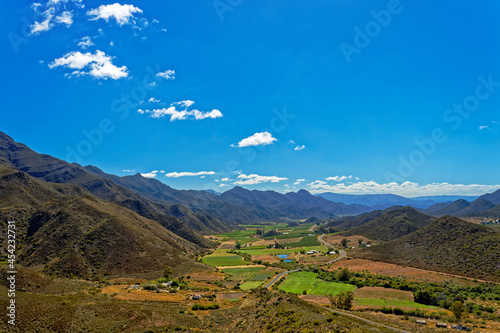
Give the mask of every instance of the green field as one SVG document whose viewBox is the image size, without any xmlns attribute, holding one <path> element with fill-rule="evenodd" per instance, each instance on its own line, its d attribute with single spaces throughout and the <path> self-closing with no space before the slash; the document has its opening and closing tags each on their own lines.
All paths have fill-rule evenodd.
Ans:
<svg viewBox="0 0 500 333">
<path fill-rule="evenodd" d="M 251 263 L 243 260 L 241 256 L 226 252 L 229 250 L 221 250 L 217 249 L 210 255 L 202 258 L 202 262 L 208 265 L 213 266 L 230 266 L 247 265 L 251 265 Z"/>
<path fill-rule="evenodd" d="M 240 289 L 242 290 L 246 290 L 253 289 L 257 288 L 263 284 L 263 281 L 247 281 L 240 285 Z"/>
<path fill-rule="evenodd" d="M 305 289 L 307 294 L 314 295 L 330 295 L 328 294 L 336 295 L 342 292 L 351 291 L 356 290 L 355 286 L 347 284 L 328 282 L 317 279 L 317 274 L 312 272 L 298 272 L 289 274 L 284 282 L 279 287 L 280 290 L 297 294 L 302 294 Z"/>
<path fill-rule="evenodd" d="M 257 274 L 248 281 L 265 281 L 270 277 L 274 275 L 276 273 L 273 271 L 268 271 L 266 272 L 262 272 L 258 274 Z"/>
<path fill-rule="evenodd" d="M 358 306 L 366 306 L 389 307 L 412 308 L 428 309 L 439 310 L 439 307 L 426 305 L 406 300 L 388 300 L 372 298 L 355 298 L 354 304 Z"/>
<path fill-rule="evenodd" d="M 221 271 L 225 273 L 231 275 L 229 279 L 231 281 L 245 281 L 253 277 L 264 269 L 264 267 L 256 267 L 248 266 L 250 267 L 242 268 L 230 268 L 224 269 Z"/>
<path fill-rule="evenodd" d="M 311 236 L 304 236 L 301 241 L 300 241 L 296 243 L 292 243 L 288 244 L 288 246 L 295 247 L 314 246 L 319 246 L 320 244 L 321 243 L 317 240 L 317 236 L 315 235 Z"/>
</svg>

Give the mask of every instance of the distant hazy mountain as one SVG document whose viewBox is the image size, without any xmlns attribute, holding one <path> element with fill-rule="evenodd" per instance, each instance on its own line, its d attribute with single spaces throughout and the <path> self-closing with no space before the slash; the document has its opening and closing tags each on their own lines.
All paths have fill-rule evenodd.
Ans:
<svg viewBox="0 0 500 333">
<path fill-rule="evenodd" d="M 206 189 L 205 191 L 211 193 L 211 194 L 220 195 L 221 193 L 222 192 L 218 192 L 214 190 L 210 189 Z"/>
<path fill-rule="evenodd" d="M 500 233 L 490 228 L 467 222 L 451 216 L 444 216 L 422 228 L 403 237 L 361 250 L 355 256 L 357 257 L 444 272 L 500 282 Z"/>
<path fill-rule="evenodd" d="M 410 198 L 392 194 L 368 194 L 364 195 L 344 194 L 326 192 L 317 195 L 334 202 L 342 202 L 346 204 L 359 204 L 368 206 L 374 209 L 384 209 L 395 205 L 404 206 L 411 206 L 415 208 L 423 209 L 427 208 L 436 203 L 449 202 L 460 199 L 471 200 L 471 201 L 477 198 L 477 196 L 425 196 Z"/>
<path fill-rule="evenodd" d="M 481 198 L 490 202 L 496 205 L 500 205 L 500 189 L 496 191 L 495 192 L 483 195 L 479 198 Z"/>
<path fill-rule="evenodd" d="M 420 201 L 428 201 L 426 200 L 432 201 L 436 203 L 445 202 L 451 202 L 462 199 L 466 200 L 470 202 L 478 198 L 478 196 L 461 196 L 441 195 L 437 195 L 435 196 L 424 196 L 414 197 L 410 198 L 413 200 Z"/>
<path fill-rule="evenodd" d="M 437 216 L 450 215 L 458 217 L 469 216 L 473 216 L 481 213 L 495 207 L 495 204 L 483 198 L 486 196 L 482 196 L 477 199 L 471 202 L 461 199 L 448 204 L 435 204 L 422 211 L 430 215 Z M 491 197 L 490 195 L 485 197 Z"/>
</svg>

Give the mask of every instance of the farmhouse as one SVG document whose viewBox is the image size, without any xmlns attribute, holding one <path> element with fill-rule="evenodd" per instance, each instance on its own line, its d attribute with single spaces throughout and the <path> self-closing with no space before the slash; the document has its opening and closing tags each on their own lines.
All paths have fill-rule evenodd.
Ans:
<svg viewBox="0 0 500 333">
<path fill-rule="evenodd" d="M 436 322 L 436 327 L 443 328 L 447 328 L 447 323 L 442 322 L 438 322 L 437 324 Z"/>
<path fill-rule="evenodd" d="M 202 294 L 196 294 L 194 295 L 193 295 L 190 297 L 194 300 L 200 300 L 202 298 Z"/>
<path fill-rule="evenodd" d="M 315 254 L 318 252 L 315 250 L 310 250 L 310 251 L 306 253 L 308 254 Z"/>
<path fill-rule="evenodd" d="M 426 325 L 427 323 L 427 321 L 422 319 L 417 319 L 416 322 L 417 324 Z"/>
</svg>

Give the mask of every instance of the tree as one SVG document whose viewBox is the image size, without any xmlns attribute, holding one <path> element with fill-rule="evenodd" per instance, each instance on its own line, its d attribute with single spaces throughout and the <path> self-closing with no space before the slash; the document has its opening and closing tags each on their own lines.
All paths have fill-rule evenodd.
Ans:
<svg viewBox="0 0 500 333">
<path fill-rule="evenodd" d="M 343 292 L 339 294 L 336 296 L 329 295 L 329 298 L 332 306 L 340 309 L 349 310 L 352 308 L 352 302 L 354 298 L 354 295 L 352 291 L 346 291 L 348 292 Z"/>
<path fill-rule="evenodd" d="M 449 309 L 452 312 L 455 317 L 457 322 L 460 322 L 463 316 L 466 312 L 466 308 L 463 303 L 459 301 L 455 301 L 451 306 Z"/>
<path fill-rule="evenodd" d="M 163 273 L 163 277 L 167 278 L 167 279 L 171 277 L 173 275 L 173 271 L 171 267 L 169 266 L 165 266 L 164 272 Z"/>
<path fill-rule="evenodd" d="M 348 268 L 346 267 L 345 267 L 337 273 L 337 279 L 340 281 L 349 281 L 351 276 L 351 274 Z"/>
<path fill-rule="evenodd" d="M 351 241 L 346 238 L 345 238 L 341 240 L 341 244 L 345 249 L 347 246 L 347 244 Z"/>
<path fill-rule="evenodd" d="M 363 247 L 364 243 L 362 239 L 360 239 L 362 238 L 358 239 L 358 245 L 359 247 Z"/>
<path fill-rule="evenodd" d="M 239 250 L 240 248 L 241 250 L 241 243 L 237 242 L 235 245 L 235 248 Z"/>
</svg>

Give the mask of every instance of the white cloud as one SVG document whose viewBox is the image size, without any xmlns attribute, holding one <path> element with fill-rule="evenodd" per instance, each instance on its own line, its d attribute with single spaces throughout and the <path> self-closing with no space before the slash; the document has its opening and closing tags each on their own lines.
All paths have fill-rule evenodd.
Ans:
<svg viewBox="0 0 500 333">
<path fill-rule="evenodd" d="M 158 99 L 154 99 L 156 98 L 152 97 L 147 101 L 150 103 L 158 103 L 161 101 Z"/>
<path fill-rule="evenodd" d="M 300 183 L 305 181 L 305 179 L 297 179 L 296 182 L 293 183 L 293 185 L 299 185 Z"/>
<path fill-rule="evenodd" d="M 164 78 L 168 80 L 174 80 L 175 78 L 175 70 L 165 70 L 167 71 L 157 73 L 156 76 Z"/>
<path fill-rule="evenodd" d="M 227 178 L 222 178 L 221 181 L 226 182 L 230 180 L 230 179 L 226 177 Z"/>
<path fill-rule="evenodd" d="M 134 17 L 134 13 L 142 13 L 141 9 L 132 5 L 122 5 L 118 3 L 107 5 L 102 5 L 97 8 L 91 10 L 87 12 L 87 15 L 91 16 L 90 20 L 94 20 L 103 19 L 108 22 L 110 18 L 114 18 L 119 26 L 123 26 L 125 24 L 130 24 L 132 20 L 130 19 Z"/>
<path fill-rule="evenodd" d="M 407 181 L 402 183 L 396 183 L 396 182 L 380 184 L 374 181 L 350 183 L 346 184 L 342 183 L 331 185 L 323 181 L 318 180 L 308 184 L 311 193 L 332 192 L 336 193 L 357 194 L 395 194 L 408 197 L 434 195 L 480 195 L 498 190 L 500 185 L 488 185 L 472 184 L 468 185 L 460 184 L 438 183 L 434 183 L 423 185 L 416 183 Z"/>
<path fill-rule="evenodd" d="M 228 184 L 219 184 L 218 187 L 223 187 L 230 186 Z"/>
<path fill-rule="evenodd" d="M 101 51 L 97 50 L 94 54 L 88 52 L 86 53 L 82 53 L 78 51 L 75 51 L 68 53 L 62 57 L 54 60 L 48 67 L 52 69 L 60 66 L 75 69 L 70 76 L 74 75 L 78 76 L 83 75 L 90 75 L 96 78 L 100 78 L 105 79 L 110 78 L 115 80 L 128 76 L 127 68 L 126 66 L 118 67 L 112 64 L 112 58 Z"/>
<path fill-rule="evenodd" d="M 352 179 L 353 177 L 353 175 L 348 176 L 342 175 L 344 176 L 338 176 L 337 174 L 337 176 L 325 178 L 327 181 L 331 181 L 340 182 L 348 179 Z"/>
<path fill-rule="evenodd" d="M 211 111 L 200 111 L 196 109 L 192 110 L 187 109 L 195 103 L 189 100 L 185 100 L 187 101 L 174 102 L 167 108 L 148 110 L 139 109 L 137 113 L 144 114 L 148 114 L 152 118 L 162 118 L 166 116 L 170 116 L 170 121 L 180 120 L 184 120 L 189 118 L 199 120 L 210 118 L 214 119 L 223 117 L 223 114 L 219 110 L 215 109 Z"/>
<path fill-rule="evenodd" d="M 485 125 L 483 126 L 479 126 L 479 130 L 488 129 L 489 127 Z"/>
<path fill-rule="evenodd" d="M 31 7 L 34 11 L 37 11 L 38 9 L 38 7 L 42 6 L 41 3 L 33 3 L 32 2 Z"/>
<path fill-rule="evenodd" d="M 216 172 L 212 171 L 201 171 L 199 172 L 175 172 L 167 173 L 166 172 L 165 177 L 174 178 L 176 178 L 188 176 L 200 176 L 204 177 L 206 175 L 213 175 L 217 174 Z"/>
<path fill-rule="evenodd" d="M 299 151 L 305 148 L 305 145 L 300 145 L 302 146 L 297 146 L 293 149 L 296 151 Z"/>
<path fill-rule="evenodd" d="M 123 170 L 122 171 L 122 172 L 126 172 L 130 173 L 135 172 L 135 170 L 125 169 Z"/>
<path fill-rule="evenodd" d="M 241 179 L 233 183 L 239 185 L 253 185 L 257 184 L 270 182 L 275 183 L 277 183 L 284 180 L 288 180 L 289 179 L 284 177 L 270 176 L 263 176 L 256 174 L 252 174 L 248 175 L 244 174 L 239 174 L 238 179 Z"/>
<path fill-rule="evenodd" d="M 47 31 L 54 27 L 54 24 L 50 21 L 54 18 L 55 8 L 52 7 L 44 11 L 42 15 L 44 16 L 45 20 L 40 22 L 36 21 L 35 20 L 34 24 L 30 26 L 31 32 L 33 34 L 37 34 L 44 31 Z"/>
<path fill-rule="evenodd" d="M 293 144 L 295 144 L 295 141 L 293 140 L 288 140 L 288 143 Z"/>
<path fill-rule="evenodd" d="M 67 27 L 71 26 L 73 22 L 73 16 L 72 12 L 68 11 L 65 11 L 60 14 L 60 15 L 55 17 L 55 21 L 58 23 L 62 24 L 66 24 Z"/>
<path fill-rule="evenodd" d="M 153 170 L 155 171 L 152 171 L 148 173 L 141 173 L 141 177 L 142 176 L 146 178 L 155 178 L 158 172 L 158 170 Z"/>
<path fill-rule="evenodd" d="M 78 44 L 78 46 L 82 48 L 83 49 L 85 49 L 91 46 L 95 45 L 92 41 L 91 37 L 87 36 L 85 38 L 84 36 Z"/>
<path fill-rule="evenodd" d="M 272 134 L 266 131 L 267 132 L 260 132 L 256 133 L 251 136 L 244 139 L 243 139 L 235 145 L 231 145 L 234 147 L 246 147 L 264 145 L 268 145 L 278 140 L 272 136 Z"/>
</svg>

